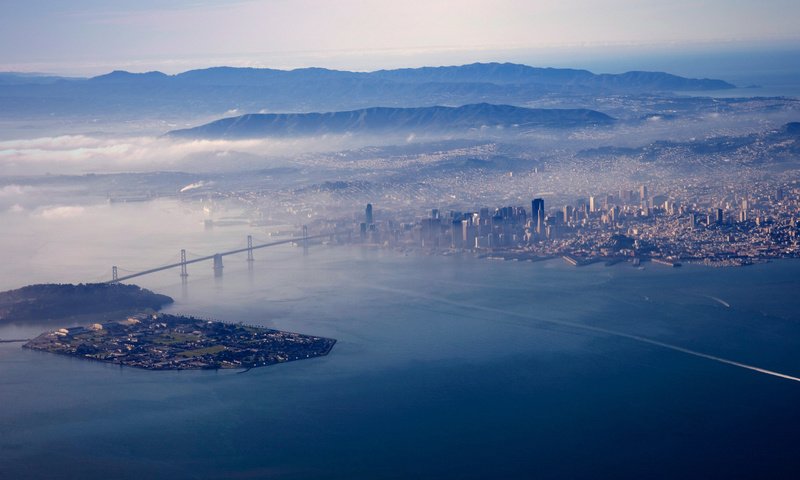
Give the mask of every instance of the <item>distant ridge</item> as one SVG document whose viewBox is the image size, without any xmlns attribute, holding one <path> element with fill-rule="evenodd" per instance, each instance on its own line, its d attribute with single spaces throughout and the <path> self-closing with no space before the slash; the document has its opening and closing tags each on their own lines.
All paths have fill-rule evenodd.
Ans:
<svg viewBox="0 0 800 480">
<path fill-rule="evenodd" d="M 243 112 L 330 112 L 363 109 L 378 105 L 389 107 L 415 107 L 441 105 L 463 105 L 481 103 L 521 105 L 540 99 L 551 101 L 556 97 L 669 94 L 678 91 L 699 91 L 735 88 L 722 80 L 685 78 L 661 72 L 630 72 L 619 74 L 595 74 L 586 70 L 554 68 L 541 68 L 509 63 L 476 63 L 467 65 L 356 72 L 315 68 L 287 69 L 217 67 L 193 70 L 173 75 L 156 72 L 133 73 L 119 70 L 87 79 L 65 79 L 32 75 L 0 74 L 0 115 L 12 118 L 29 115 L 83 115 L 95 118 L 177 118 L 198 117 L 213 118 L 232 110 Z M 577 105 L 569 102 L 564 106 Z"/>
<path fill-rule="evenodd" d="M 80 80 L 86 80 L 81 78 L 80 79 L 33 73 L 4 72 L 0 72 L 0 87 L 5 86 L 30 85 L 46 85 L 61 82 Z"/>
<path fill-rule="evenodd" d="M 482 103 L 455 107 L 436 106 L 432 107 L 404 108 L 375 107 L 350 111 L 314 113 L 250 114 L 222 119 L 193 128 L 171 131 L 167 135 L 172 137 L 217 139 L 226 138 L 247 138 L 313 136 L 328 134 L 361 133 L 423 133 L 435 131 L 440 132 L 486 128 L 511 128 L 526 129 L 536 127 L 561 128 L 611 124 L 615 119 L 603 113 L 586 109 L 533 109 L 504 105 Z"/>
<path fill-rule="evenodd" d="M 662 72 L 632 71 L 620 74 L 595 74 L 587 70 L 559 68 L 542 68 L 510 63 L 474 63 L 458 66 L 409 68 L 368 72 L 356 72 L 315 68 L 303 68 L 291 70 L 282 70 L 263 68 L 216 67 L 188 71 L 174 75 L 167 75 L 160 72 L 133 73 L 122 71 L 116 71 L 89 79 L 95 82 L 129 82 L 158 80 L 177 84 L 215 86 L 266 86 L 287 81 L 364 81 L 419 84 L 426 83 L 479 83 L 505 85 L 539 84 L 544 85 L 581 86 L 590 88 L 625 89 L 702 90 L 735 88 L 735 86 L 722 80 L 708 79 L 690 79 Z"/>
<path fill-rule="evenodd" d="M 153 71 L 141 73 L 133 73 L 121 70 L 116 70 L 109 73 L 91 78 L 90 81 L 95 82 L 132 83 L 130 82 L 145 81 L 151 81 L 166 80 L 170 78 L 170 76 L 158 71 Z"/>
<path fill-rule="evenodd" d="M 710 90 L 736 88 L 726 81 L 711 79 L 692 79 L 661 72 L 632 71 L 620 74 L 595 74 L 587 70 L 560 68 L 542 68 L 510 63 L 475 63 L 461 66 L 428 67 L 409 69 L 384 70 L 370 73 L 376 77 L 389 80 L 407 82 L 482 82 L 504 84 L 530 84 L 583 86 L 595 88 L 610 88 L 672 90 Z"/>
</svg>

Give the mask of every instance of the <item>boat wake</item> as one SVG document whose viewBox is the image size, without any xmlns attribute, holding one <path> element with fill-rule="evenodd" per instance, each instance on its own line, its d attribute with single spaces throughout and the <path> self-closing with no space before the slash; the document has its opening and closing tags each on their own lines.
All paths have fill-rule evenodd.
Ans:
<svg viewBox="0 0 800 480">
<path fill-rule="evenodd" d="M 407 298 L 414 297 L 428 300 L 435 303 L 446 304 L 471 310 L 478 310 L 537 321 L 538 322 L 551 324 L 623 338 L 671 350 L 728 365 L 800 383 L 800 378 L 774 371 L 697 351 L 644 337 L 599 327 L 573 322 L 557 320 L 547 320 L 516 312 L 457 301 L 453 301 L 437 297 L 422 294 L 413 291 L 370 285 L 363 285 L 363 287 L 400 294 Z M 731 306 L 720 299 L 712 297 L 727 307 Z"/>
<path fill-rule="evenodd" d="M 714 296 L 706 295 L 706 299 L 707 298 L 711 299 L 719 303 L 727 308 L 731 308 L 730 304 L 723 300 L 719 298 Z"/>
</svg>

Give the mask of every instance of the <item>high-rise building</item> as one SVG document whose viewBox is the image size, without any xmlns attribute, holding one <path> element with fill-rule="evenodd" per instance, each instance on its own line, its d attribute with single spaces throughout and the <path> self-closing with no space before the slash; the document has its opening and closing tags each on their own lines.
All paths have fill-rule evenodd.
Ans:
<svg viewBox="0 0 800 480">
<path fill-rule="evenodd" d="M 461 221 L 462 233 L 462 245 L 468 248 L 474 244 L 476 235 L 475 234 L 475 228 L 473 224 L 471 219 L 466 219 Z"/>
<path fill-rule="evenodd" d="M 597 199 L 595 196 L 590 196 L 589 199 L 589 211 L 593 213 L 593 212 L 597 212 L 599 210 L 598 206 L 599 207 Z"/>
<path fill-rule="evenodd" d="M 532 201 L 531 223 L 537 234 L 542 234 L 544 225 L 545 214 L 544 209 L 544 199 L 538 198 Z"/>
<path fill-rule="evenodd" d="M 741 208 L 739 214 L 739 221 L 742 222 L 746 222 L 748 219 L 748 212 L 749 206 L 747 198 L 743 198 L 741 202 Z"/>
<path fill-rule="evenodd" d="M 451 226 L 451 247 L 456 248 L 462 248 L 463 244 L 463 240 L 462 227 L 461 228 L 462 221 L 454 219 Z"/>
<path fill-rule="evenodd" d="M 588 211 L 588 203 L 586 199 L 584 198 L 578 198 L 576 201 L 576 206 L 575 208 L 577 213 L 576 214 L 576 219 L 578 213 L 585 215 Z"/>
<path fill-rule="evenodd" d="M 544 212 L 544 200 L 540 198 L 535 198 L 537 199 L 532 200 L 532 217 L 536 216 L 536 212 L 540 211 Z"/>
<path fill-rule="evenodd" d="M 368 203 L 366 207 L 365 216 L 365 224 L 370 225 L 374 223 L 373 218 L 373 208 L 371 203 Z"/>
<path fill-rule="evenodd" d="M 527 219 L 526 211 L 525 211 L 524 207 L 517 207 L 517 217 L 516 222 L 523 225 L 526 223 Z"/>
</svg>

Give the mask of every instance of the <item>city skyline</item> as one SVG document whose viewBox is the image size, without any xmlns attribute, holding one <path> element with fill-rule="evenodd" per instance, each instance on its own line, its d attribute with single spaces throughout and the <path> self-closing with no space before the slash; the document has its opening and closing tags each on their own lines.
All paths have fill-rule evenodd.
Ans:
<svg viewBox="0 0 800 480">
<path fill-rule="evenodd" d="M 0 21 L 0 362 L 0 479 L 81 479 L 432 479 L 761 478 L 793 480 L 797 476 L 800 385 L 800 125 L 800 4 L 795 0 L 560 1 L 194 0 L 5 0 Z"/>
</svg>

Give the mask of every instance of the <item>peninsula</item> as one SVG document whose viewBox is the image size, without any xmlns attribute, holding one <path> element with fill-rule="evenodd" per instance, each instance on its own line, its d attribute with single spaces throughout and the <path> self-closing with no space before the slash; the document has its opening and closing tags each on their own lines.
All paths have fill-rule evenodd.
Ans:
<svg viewBox="0 0 800 480">
<path fill-rule="evenodd" d="M 174 302 L 171 298 L 134 285 L 101 283 L 88 283 L 84 284 L 36 284 L 0 293 L 0 324 L 7 323 L 39 323 L 52 324 L 57 322 L 62 323 L 83 324 L 125 317 L 133 314 L 157 311 L 163 306 Z"/>
</svg>

